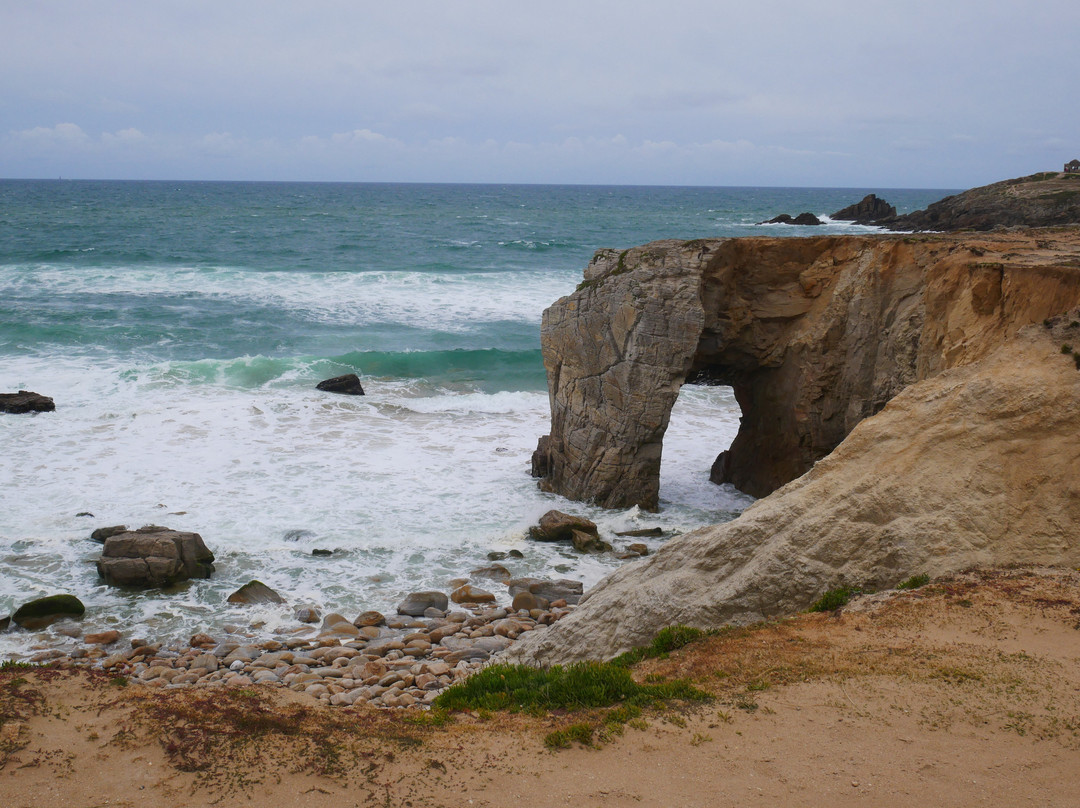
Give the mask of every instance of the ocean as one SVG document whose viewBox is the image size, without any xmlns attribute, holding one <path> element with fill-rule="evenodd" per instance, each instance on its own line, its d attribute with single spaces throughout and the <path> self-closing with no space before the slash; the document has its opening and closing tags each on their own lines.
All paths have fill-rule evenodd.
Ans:
<svg viewBox="0 0 1080 808">
<path fill-rule="evenodd" d="M 525 530 L 552 507 L 587 516 L 605 532 L 660 526 L 666 537 L 645 540 L 653 551 L 672 535 L 734 517 L 753 500 L 731 488 L 708 483 L 709 466 L 735 435 L 740 413 L 728 387 L 685 387 L 665 438 L 660 513 L 602 510 L 540 492 L 529 474 L 529 458 L 550 417 L 538 332 L 543 308 L 574 289 L 596 248 L 633 246 L 653 239 L 874 232 L 874 228 L 830 222 L 818 228 L 754 224 L 782 212 L 827 214 L 874 192 L 907 213 L 951 193 L 936 190 L 0 180 L 0 393 L 28 389 L 55 398 L 56 413 L 0 417 L 0 617 L 38 596 L 69 591 L 87 604 L 84 627 L 171 642 L 234 625 L 258 637 L 295 630 L 294 608 L 305 604 L 351 617 L 366 609 L 390 611 L 408 591 L 440 588 L 488 562 L 488 552 L 518 549 L 525 558 L 503 561 L 515 576 L 573 578 L 590 585 L 622 563 L 610 554 L 581 556 L 563 547 L 528 542 Z M 162 591 L 125 591 L 102 585 L 93 565 L 102 548 L 87 537 L 97 526 L 157 524 L 200 533 L 217 558 L 215 576 Z M 72 647 L 77 640 L 52 630 L 0 632 L 0 658 L 21 658 L 45 647 Z M 226 596 L 251 579 L 259 579 L 288 599 L 285 606 L 228 607 Z M 317 381 L 351 371 L 360 375 L 367 396 L 349 397 L 317 391 Z"/>
</svg>

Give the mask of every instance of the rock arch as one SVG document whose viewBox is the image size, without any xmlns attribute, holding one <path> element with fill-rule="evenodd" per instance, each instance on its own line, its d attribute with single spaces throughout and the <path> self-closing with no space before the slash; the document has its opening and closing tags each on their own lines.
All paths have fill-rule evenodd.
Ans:
<svg viewBox="0 0 1080 808">
<path fill-rule="evenodd" d="M 900 390 L 947 367 L 970 362 L 1007 340 L 1018 326 L 1047 317 L 1080 295 L 1076 273 L 1041 267 L 1030 270 L 981 259 L 987 248 L 965 245 L 958 236 L 884 237 L 826 236 L 806 238 L 754 238 L 656 242 L 624 251 L 598 250 L 576 291 L 545 310 L 541 335 L 552 415 L 551 433 L 540 440 L 532 467 L 543 489 L 606 507 L 657 508 L 663 439 L 679 389 L 686 381 L 704 377 L 732 386 L 743 413 L 738 435 L 714 466 L 713 477 L 759 498 L 801 475 L 832 451 L 862 419 L 879 411 Z M 1041 275 L 1032 292 L 1025 275 Z"/>
</svg>

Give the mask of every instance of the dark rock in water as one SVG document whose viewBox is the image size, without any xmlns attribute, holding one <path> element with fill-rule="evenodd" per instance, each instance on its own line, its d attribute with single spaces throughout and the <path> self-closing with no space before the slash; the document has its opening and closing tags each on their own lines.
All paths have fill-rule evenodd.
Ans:
<svg viewBox="0 0 1080 808">
<path fill-rule="evenodd" d="M 60 594 L 37 599 L 22 605 L 10 618 L 15 624 L 28 629 L 37 629 L 45 627 L 61 619 L 68 618 L 81 618 L 85 612 L 85 605 L 76 597 L 69 594 Z"/>
<path fill-rule="evenodd" d="M 860 224 L 873 224 L 881 220 L 897 216 L 896 208 L 874 194 L 869 194 L 857 203 L 842 209 L 832 214 L 831 218 L 835 220 L 850 221 Z"/>
<path fill-rule="evenodd" d="M 4 631 L 8 629 L 10 625 L 11 620 L 10 616 L 0 617 L 0 631 Z"/>
<path fill-rule="evenodd" d="M 550 436 L 546 435 L 540 438 L 531 458 L 531 476 L 535 478 L 543 478 L 549 475 L 550 467 Z"/>
<path fill-rule="evenodd" d="M 21 390 L 16 393 L 0 393 L 0 412 L 15 414 L 21 414 L 35 412 L 50 412 L 55 410 L 55 405 L 53 399 L 30 391 Z"/>
<path fill-rule="evenodd" d="M 521 551 L 516 549 L 513 549 L 507 552 L 507 557 L 518 559 L 523 559 L 524 555 Z"/>
<path fill-rule="evenodd" d="M 317 389 L 329 392 L 351 395 L 357 395 L 361 396 L 365 395 L 358 376 L 355 374 L 347 374 L 322 381 L 316 385 Z"/>
<path fill-rule="evenodd" d="M 492 551 L 487 554 L 487 559 L 491 561 L 500 561 L 506 559 L 508 554 L 506 552 L 498 551 Z"/>
<path fill-rule="evenodd" d="M 759 222 L 759 224 L 773 224 L 780 223 L 792 225 L 813 226 L 821 225 L 824 223 L 815 215 L 809 212 L 804 212 L 799 214 L 794 218 L 787 214 L 781 214 L 767 221 Z"/>
<path fill-rule="evenodd" d="M 124 525 L 119 525 L 100 528 L 93 531 L 90 536 L 91 540 L 103 543 L 109 538 L 116 535 L 127 532 L 128 528 Z"/>
<path fill-rule="evenodd" d="M 443 611 L 447 609 L 449 600 L 446 594 L 436 591 L 423 591 L 409 594 L 397 607 L 397 614 L 419 617 L 423 616 L 426 609 L 433 608 Z"/>
<path fill-rule="evenodd" d="M 233 593 L 227 598 L 227 602 L 235 604 L 249 604 L 284 603 L 285 599 L 272 589 L 258 580 L 252 580 Z"/>
<path fill-rule="evenodd" d="M 322 618 L 317 608 L 310 606 L 305 606 L 297 609 L 294 613 L 295 619 L 302 623 L 309 624 L 317 622 Z"/>
<path fill-rule="evenodd" d="M 87 511 L 83 511 L 76 514 L 76 518 L 85 517 L 89 517 L 91 518 L 95 515 L 92 513 Z"/>
<path fill-rule="evenodd" d="M 96 563 L 99 573 L 108 585 L 127 586 L 164 586 L 193 578 L 208 578 L 214 570 L 213 564 L 214 556 L 206 547 L 198 533 L 174 531 L 162 526 L 148 526 L 135 530 L 114 535 L 106 539 L 102 554 Z"/>
<path fill-rule="evenodd" d="M 282 536 L 284 541 L 298 541 L 302 539 L 311 538 L 316 535 L 314 532 L 302 529 L 297 529 L 293 530 L 285 531 Z"/>
<path fill-rule="evenodd" d="M 316 548 L 311 551 L 311 555 L 314 556 L 324 557 L 333 555 L 333 550 Z"/>
<path fill-rule="evenodd" d="M 663 530 L 659 527 L 652 528 L 646 528 L 620 532 L 616 532 L 615 535 L 619 537 L 659 537 L 663 535 Z"/>
</svg>

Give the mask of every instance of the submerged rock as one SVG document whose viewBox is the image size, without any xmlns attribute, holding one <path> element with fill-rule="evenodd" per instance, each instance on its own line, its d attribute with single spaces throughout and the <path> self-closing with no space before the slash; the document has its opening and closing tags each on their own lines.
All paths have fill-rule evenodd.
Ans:
<svg viewBox="0 0 1080 808">
<path fill-rule="evenodd" d="M 10 620 L 17 625 L 29 629 L 38 629 L 46 627 L 59 620 L 67 618 L 81 618 L 85 612 L 85 605 L 76 597 L 69 594 L 60 594 L 36 599 L 22 605 L 12 614 Z"/>
<path fill-rule="evenodd" d="M 319 390 L 341 394 L 363 396 L 365 393 L 361 385 L 359 377 L 354 373 L 332 378 L 319 382 L 316 386 Z"/>
<path fill-rule="evenodd" d="M 159 587 L 194 578 L 208 578 L 214 572 L 214 554 L 208 550 L 199 534 L 172 530 L 162 526 L 149 526 L 114 535 L 106 539 L 101 557 L 96 561 L 98 572 L 108 585 L 123 586 Z"/>
<path fill-rule="evenodd" d="M 52 398 L 28 391 L 21 390 L 16 393 L 0 393 L 0 412 L 14 414 L 23 414 L 35 412 L 50 412 L 55 410 L 55 404 Z"/>
</svg>

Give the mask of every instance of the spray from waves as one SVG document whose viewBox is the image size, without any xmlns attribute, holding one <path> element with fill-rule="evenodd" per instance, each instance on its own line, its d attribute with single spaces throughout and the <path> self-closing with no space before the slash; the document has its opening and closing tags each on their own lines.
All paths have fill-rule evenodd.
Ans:
<svg viewBox="0 0 1080 808">
<path fill-rule="evenodd" d="M 247 356 L 228 359 L 206 359 L 160 363 L 149 367 L 124 370 L 119 376 L 124 381 L 141 383 L 153 387 L 181 387 L 210 385 L 236 389 L 246 389 L 309 386 L 324 378 L 356 372 L 366 384 L 373 380 L 407 380 L 431 392 L 444 388 L 473 390 L 484 393 L 504 391 L 541 391 L 547 388 L 540 349 L 516 351 L 490 348 L 392 352 L 358 351 L 332 357 L 289 357 Z"/>
</svg>

